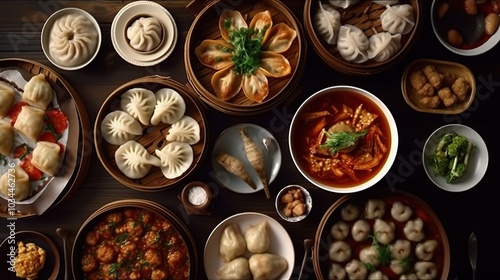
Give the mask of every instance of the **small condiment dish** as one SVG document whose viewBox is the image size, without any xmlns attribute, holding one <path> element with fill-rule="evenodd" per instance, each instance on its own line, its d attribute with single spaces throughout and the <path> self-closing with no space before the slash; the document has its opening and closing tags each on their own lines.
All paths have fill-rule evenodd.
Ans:
<svg viewBox="0 0 500 280">
<path fill-rule="evenodd" d="M 310 194 L 307 189 L 299 185 L 288 185 L 279 191 L 276 197 L 275 204 L 276 210 L 280 217 L 284 220 L 290 222 L 297 222 L 303 220 L 311 212 L 312 206 L 312 198 Z"/>
<path fill-rule="evenodd" d="M 181 200 L 187 213 L 192 214 L 209 214 L 212 200 L 212 194 L 210 189 L 208 185 L 200 181 L 194 181 L 187 184 L 184 188 L 181 194 Z"/>
</svg>

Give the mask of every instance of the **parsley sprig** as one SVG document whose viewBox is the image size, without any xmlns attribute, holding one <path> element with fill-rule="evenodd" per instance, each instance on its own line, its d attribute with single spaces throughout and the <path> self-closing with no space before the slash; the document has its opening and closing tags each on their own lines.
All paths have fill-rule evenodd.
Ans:
<svg viewBox="0 0 500 280">
<path fill-rule="evenodd" d="M 324 129 L 323 131 L 327 137 L 325 143 L 321 145 L 321 148 L 329 149 L 330 154 L 333 155 L 342 149 L 347 148 L 351 146 L 357 144 L 355 143 L 369 131 L 364 130 L 357 132 L 346 132 L 344 131 L 332 133 Z"/>
<path fill-rule="evenodd" d="M 264 28 L 259 30 L 250 28 L 241 28 L 232 30 L 229 32 L 230 42 L 234 47 L 234 51 L 232 60 L 235 64 L 234 68 L 237 73 L 251 75 L 258 69 L 260 62 L 260 56 L 263 39 L 265 33 L 268 28 L 268 25 Z"/>
</svg>

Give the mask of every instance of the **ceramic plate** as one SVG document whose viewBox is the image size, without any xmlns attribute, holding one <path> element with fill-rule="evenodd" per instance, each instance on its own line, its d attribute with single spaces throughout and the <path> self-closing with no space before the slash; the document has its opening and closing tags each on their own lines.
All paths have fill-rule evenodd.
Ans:
<svg viewBox="0 0 500 280">
<path fill-rule="evenodd" d="M 288 266 L 286 271 L 280 275 L 279 279 L 288 280 L 293 272 L 294 266 L 295 256 L 293 244 L 288 234 L 282 225 L 272 218 L 264 214 L 251 212 L 247 212 L 243 213 L 239 213 L 227 218 L 217 225 L 208 238 L 204 250 L 204 265 L 206 274 L 208 279 L 217 279 L 216 271 L 225 264 L 219 255 L 219 242 L 224 229 L 231 224 L 238 224 L 242 235 L 251 226 L 266 220 L 268 223 L 270 235 L 270 247 L 267 252 L 275 254 L 283 257 L 287 260 Z M 250 257 L 251 253 L 247 251 L 244 255 L 246 257 Z"/>
<path fill-rule="evenodd" d="M 175 46 L 177 39 L 177 28 L 173 17 L 162 5 L 149 1 L 136 1 L 128 4 L 119 11 L 112 22 L 111 31 L 111 37 L 114 48 L 123 59 L 132 64 L 138 66 L 150 66 L 155 65 L 166 59 L 172 52 Z M 126 31 L 129 26 L 131 20 L 139 16 L 151 16 L 157 18 L 162 24 L 165 29 L 166 37 L 159 49 L 151 53 L 143 54 L 134 50 L 130 45 L 126 36 Z"/>
<path fill-rule="evenodd" d="M 425 171 L 432 182 L 441 189 L 451 192 L 460 192 L 470 189 L 480 182 L 486 172 L 488 164 L 489 158 L 487 147 L 481 136 L 471 128 L 464 125 L 456 124 L 450 124 L 439 128 L 433 132 L 426 142 L 423 151 L 424 167 Z M 436 148 L 439 137 L 450 132 L 455 132 L 460 135 L 464 136 L 475 145 L 475 146 L 471 153 L 467 170 L 463 177 L 451 184 L 446 182 L 444 177 L 435 175 L 432 167 L 429 162 L 428 158 L 432 155 Z"/>
<path fill-rule="evenodd" d="M 60 268 L 60 258 L 58 249 L 50 238 L 41 233 L 33 231 L 18 231 L 13 237 L 9 236 L 0 244 L 0 253 L 3 257 L 1 258 L 7 258 L 7 255 L 10 254 L 11 246 L 15 246 L 17 250 L 17 243 L 23 241 L 25 245 L 28 243 L 34 243 L 45 250 L 46 254 L 46 258 L 45 263 L 39 275 L 38 279 L 56 279 Z M 10 266 L 8 257 L 7 261 L 2 261 L 0 265 L 0 271 L 2 271 L 2 279 L 8 280 L 13 279 L 23 279 L 16 277 L 15 273 L 9 270 Z"/>
<path fill-rule="evenodd" d="M 241 137 L 239 133 L 239 127 L 248 126 L 248 132 L 253 141 L 257 144 L 263 153 L 265 161 L 265 167 L 268 180 L 270 185 L 276 177 L 279 171 L 281 164 L 281 151 L 278 143 L 271 133 L 258 125 L 244 123 L 230 127 L 223 131 L 217 139 L 213 147 L 212 156 L 212 165 L 215 177 L 225 187 L 237 193 L 253 193 L 262 190 L 263 186 L 256 172 L 247 160 L 246 155 Z M 228 172 L 220 165 L 216 161 L 214 156 L 222 151 L 240 159 L 244 164 L 251 178 L 255 183 L 257 188 L 253 189 L 240 178 Z M 262 140 L 266 138 L 270 140 L 269 149 L 265 148 Z"/>
</svg>

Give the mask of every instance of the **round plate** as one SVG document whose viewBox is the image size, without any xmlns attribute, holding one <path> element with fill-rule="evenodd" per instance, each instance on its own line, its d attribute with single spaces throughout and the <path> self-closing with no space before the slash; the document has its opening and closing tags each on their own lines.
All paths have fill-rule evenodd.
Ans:
<svg viewBox="0 0 500 280">
<path fill-rule="evenodd" d="M 3 275 L 2 279 L 8 280 L 13 279 L 23 279 L 16 277 L 15 272 L 11 272 L 11 265 L 7 262 L 11 259 L 7 255 L 11 253 L 11 247 L 14 246 L 17 250 L 17 243 L 23 241 L 25 245 L 28 243 L 34 243 L 45 250 L 46 254 L 46 258 L 45 263 L 41 271 L 40 271 L 38 279 L 56 279 L 60 268 L 60 258 L 58 249 L 50 238 L 43 234 L 35 231 L 20 231 L 15 233 L 15 235 L 10 235 L 5 239 L 3 241 L 0 246 L 0 254 L 7 260 L 0 263 L 0 270 L 3 271 Z"/>
<path fill-rule="evenodd" d="M 177 39 L 177 27 L 174 19 L 167 9 L 157 3 L 149 1 L 136 1 L 128 4 L 119 11 L 112 22 L 111 31 L 111 37 L 114 48 L 123 59 L 132 64 L 138 66 L 150 66 L 158 64 L 167 58 L 174 50 Z M 162 24 L 165 29 L 166 39 L 162 42 L 162 46 L 152 53 L 142 54 L 134 50 L 130 45 L 126 36 L 126 31 L 131 19 L 135 18 L 143 15 L 151 16 L 158 19 Z"/>
<path fill-rule="evenodd" d="M 246 123 L 242 123 L 228 128 L 221 133 L 214 144 L 212 152 L 212 165 L 215 176 L 220 183 L 227 188 L 235 192 L 245 194 L 258 192 L 264 188 L 259 178 L 257 173 L 247 160 L 244 146 L 239 133 L 239 128 L 245 126 L 248 128 L 248 133 L 251 138 L 259 147 L 263 153 L 265 162 L 265 168 L 269 183 L 269 185 L 274 181 L 279 171 L 281 164 L 281 151 L 278 143 L 271 133 L 258 125 Z M 240 159 L 244 164 L 251 178 L 255 183 L 257 188 L 253 189 L 246 184 L 243 180 L 227 171 L 220 165 L 216 161 L 214 156 L 223 151 Z M 269 147 L 267 150 L 263 143 L 263 139 L 269 139 Z"/>
<path fill-rule="evenodd" d="M 204 250 L 204 265 L 206 274 L 208 279 L 217 279 L 217 270 L 225 264 L 219 255 L 219 245 L 222 233 L 227 226 L 231 224 L 238 224 L 242 234 L 244 234 L 245 230 L 251 226 L 266 220 L 268 223 L 270 235 L 270 247 L 267 252 L 281 256 L 287 260 L 288 266 L 286 271 L 282 273 L 278 279 L 289 280 L 294 268 L 295 256 L 293 244 L 289 235 L 282 225 L 272 218 L 264 214 L 251 212 L 245 212 L 230 216 L 217 225 L 208 238 Z M 244 256 L 246 257 L 250 257 L 250 253 L 247 251 Z"/>
<path fill-rule="evenodd" d="M 456 124 L 449 124 L 441 127 L 434 131 L 427 140 L 424 146 L 423 154 L 422 156 L 424 160 L 424 169 L 429 178 L 435 185 L 444 190 L 451 192 L 459 192 L 469 190 L 481 181 L 486 172 L 488 164 L 489 158 L 487 147 L 481 136 L 473 129 L 464 125 Z M 450 132 L 455 132 L 460 135 L 464 136 L 475 145 L 475 146 L 471 153 L 467 170 L 463 177 L 458 179 L 453 183 L 447 183 L 445 178 L 441 176 L 436 176 L 430 163 L 429 158 L 434 152 L 439 141 L 439 137 Z"/>
</svg>

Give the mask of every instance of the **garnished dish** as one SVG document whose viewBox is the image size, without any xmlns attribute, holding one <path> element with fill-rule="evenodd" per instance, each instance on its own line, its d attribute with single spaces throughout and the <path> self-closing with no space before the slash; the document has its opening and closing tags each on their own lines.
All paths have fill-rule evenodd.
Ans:
<svg viewBox="0 0 500 280">
<path fill-rule="evenodd" d="M 362 195 L 351 195 L 345 196 L 333 204 L 323 218 L 317 232 L 313 259 L 316 273 L 319 279 L 447 279 L 450 263 L 450 256 L 448 240 L 442 225 L 429 206 L 415 196 L 399 191 L 393 192 L 380 190 L 376 192 L 369 192 Z"/>
<path fill-rule="evenodd" d="M 211 85 L 216 96 L 223 101 L 229 100 L 237 95 L 241 90 L 251 102 L 262 103 L 269 94 L 269 83 L 268 78 L 282 78 L 291 74 L 293 70 L 289 60 L 283 55 L 291 46 L 297 36 L 297 32 L 285 23 L 274 23 L 271 14 L 268 10 L 256 13 L 248 24 L 239 11 L 225 9 L 219 17 L 219 28 L 222 39 L 206 39 L 194 50 L 201 64 L 214 70 L 211 80 Z"/>
</svg>

